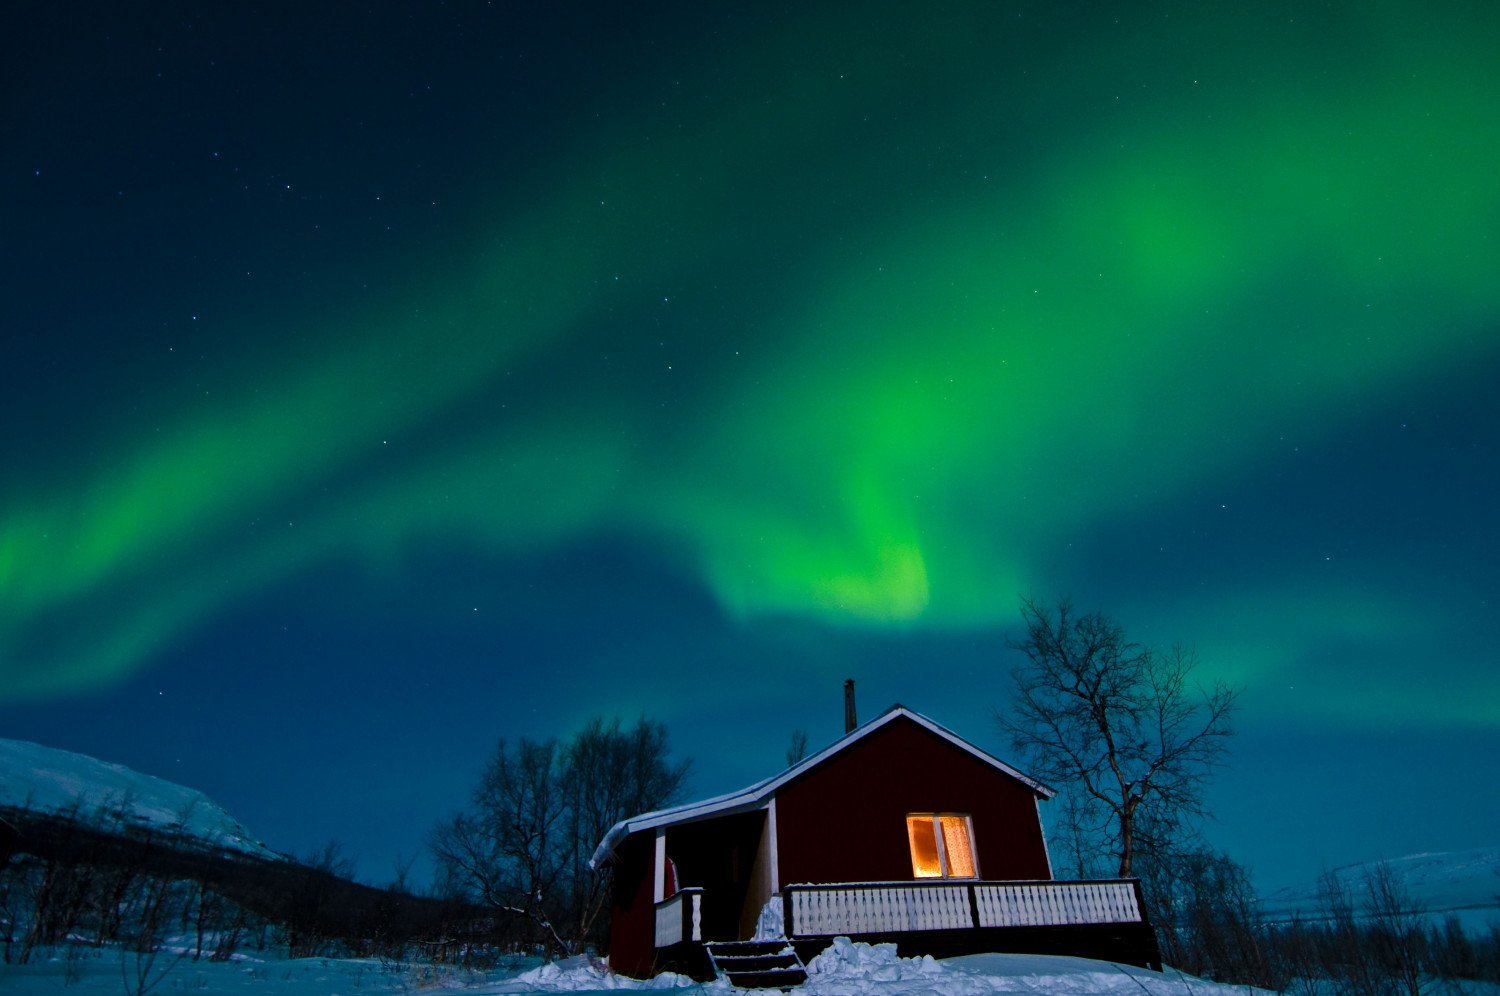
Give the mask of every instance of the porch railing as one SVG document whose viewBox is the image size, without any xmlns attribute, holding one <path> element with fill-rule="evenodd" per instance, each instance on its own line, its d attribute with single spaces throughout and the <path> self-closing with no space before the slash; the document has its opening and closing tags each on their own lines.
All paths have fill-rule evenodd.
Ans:
<svg viewBox="0 0 1500 996">
<path fill-rule="evenodd" d="M 983 928 L 1143 922 L 1139 884 L 1133 880 L 1073 881 L 955 882 L 950 880 L 930 883 L 865 883 L 830 885 L 792 885 L 782 889 L 783 915 L 787 936 L 810 936 Z"/>
<path fill-rule="evenodd" d="M 702 889 L 694 887 L 681 890 L 655 907 L 655 948 L 668 947 L 688 940 L 702 941 Z"/>
<path fill-rule="evenodd" d="M 1138 923 L 1143 921 L 1139 884 L 1134 880 L 1072 882 L 980 884 L 974 886 L 979 926 L 988 927 L 1117 923 Z"/>
</svg>

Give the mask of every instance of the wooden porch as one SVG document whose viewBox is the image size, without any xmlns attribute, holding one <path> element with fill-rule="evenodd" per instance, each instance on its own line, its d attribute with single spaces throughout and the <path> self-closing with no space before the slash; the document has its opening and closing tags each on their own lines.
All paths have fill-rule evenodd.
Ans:
<svg viewBox="0 0 1500 996">
<path fill-rule="evenodd" d="M 761 915 L 761 935 L 780 933 L 807 961 L 839 935 L 870 943 L 895 943 L 901 956 L 928 954 L 939 957 L 985 952 L 1063 954 L 1127 963 L 1160 970 L 1160 954 L 1136 880 L 1049 881 L 962 881 L 949 879 L 929 882 L 814 884 L 785 886 Z M 656 944 L 659 966 L 706 978 L 713 970 L 703 946 L 707 942 L 750 939 L 705 936 L 704 910 L 715 898 L 701 889 L 685 889 L 656 906 Z"/>
</svg>

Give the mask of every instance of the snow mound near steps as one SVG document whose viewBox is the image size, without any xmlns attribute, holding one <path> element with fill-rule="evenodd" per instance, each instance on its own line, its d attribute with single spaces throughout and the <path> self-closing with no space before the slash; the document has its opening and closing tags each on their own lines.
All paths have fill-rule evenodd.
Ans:
<svg viewBox="0 0 1500 996">
<path fill-rule="evenodd" d="M 798 992 L 816 996 L 982 996 L 999 993 L 1059 993 L 1074 996 L 1123 996 L 1145 992 L 1155 996 L 1203 996 L 1218 989 L 1246 993 L 1246 987 L 1221 987 L 1195 978 L 1080 958 L 1047 955 L 979 954 L 938 961 L 930 957 L 900 958 L 892 944 L 870 945 L 840 937 L 809 964 L 810 979 Z"/>
<path fill-rule="evenodd" d="M 1039 955 L 981 954 L 938 961 L 930 957 L 901 958 L 891 944 L 871 945 L 841 937 L 808 964 L 809 981 L 791 991 L 808 996 L 983 996 L 1006 993 L 1064 994 L 1073 996 L 1211 996 L 1216 992 L 1246 994 L 1258 992 L 1242 986 L 1223 986 L 1171 972 L 1165 974 L 1081 958 Z M 701 984 L 669 973 L 649 980 L 636 980 L 610 974 L 600 962 L 582 956 L 532 969 L 482 992 L 514 994 L 605 992 L 624 990 L 672 990 L 729 996 L 740 991 L 724 982 Z"/>
<path fill-rule="evenodd" d="M 580 955 L 563 960 L 544 964 L 524 972 L 499 986 L 485 991 L 496 993 L 585 993 L 590 992 L 662 990 L 701 988 L 689 978 L 671 973 L 664 973 L 647 980 L 638 980 L 610 973 L 601 961 L 586 955 Z"/>
</svg>

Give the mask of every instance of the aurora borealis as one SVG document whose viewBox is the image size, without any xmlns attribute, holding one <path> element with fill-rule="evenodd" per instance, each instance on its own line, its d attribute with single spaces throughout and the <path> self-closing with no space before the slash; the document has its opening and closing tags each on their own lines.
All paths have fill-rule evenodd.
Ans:
<svg viewBox="0 0 1500 996">
<path fill-rule="evenodd" d="M 0 381 L 0 732 L 114 759 L 205 789 L 276 847 L 347 838 L 372 878 L 462 796 L 495 736 L 564 734 L 590 713 L 647 711 L 669 724 L 705 795 L 768 774 L 794 726 L 834 736 L 842 678 L 857 677 L 865 716 L 897 699 L 1003 754 L 994 723 L 1018 593 L 1063 594 L 1117 616 L 1141 640 L 1195 644 L 1206 673 L 1244 686 L 1239 739 L 1212 834 L 1270 878 L 1387 853 L 1493 844 L 1500 693 L 1494 648 L 1500 291 L 1499 15 L 1486 4 L 1143 4 L 1105 13 L 1083 5 L 1005 4 L 797 9 L 392 4 L 369 10 L 37 10 L 6 14 L 4 105 L 5 356 Z M 1420 832 L 1379 825 L 1378 793 L 1424 794 L 1436 810 Z"/>
</svg>

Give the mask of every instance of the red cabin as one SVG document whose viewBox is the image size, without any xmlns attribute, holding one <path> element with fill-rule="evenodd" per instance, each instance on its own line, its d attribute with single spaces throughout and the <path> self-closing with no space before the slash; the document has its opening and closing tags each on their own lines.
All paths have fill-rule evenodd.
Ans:
<svg viewBox="0 0 1500 996">
<path fill-rule="evenodd" d="M 612 828 L 593 854 L 593 865 L 614 865 L 609 963 L 616 972 L 641 978 L 669 968 L 702 978 L 736 974 L 728 965 L 741 960 L 740 984 L 770 972 L 770 984 L 795 983 L 795 965 L 772 966 L 749 942 L 777 938 L 769 947 L 809 957 L 839 934 L 873 942 L 894 941 L 902 955 L 1010 951 L 1077 954 L 1157 967 L 1160 961 L 1136 881 L 1054 882 L 1037 804 L 1054 791 L 919 714 L 898 705 L 785 771 L 741 791 L 626 819 Z"/>
</svg>

